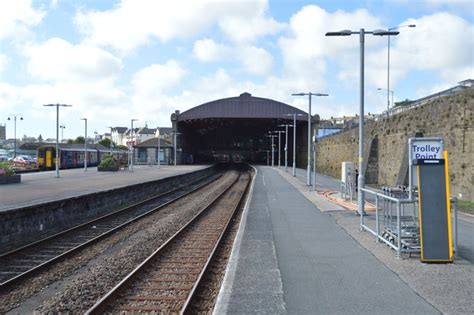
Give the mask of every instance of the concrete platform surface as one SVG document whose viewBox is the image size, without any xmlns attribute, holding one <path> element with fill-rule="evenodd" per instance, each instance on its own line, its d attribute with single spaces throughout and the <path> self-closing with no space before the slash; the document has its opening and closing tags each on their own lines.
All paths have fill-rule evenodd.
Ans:
<svg viewBox="0 0 474 315">
<path fill-rule="evenodd" d="M 22 174 L 21 184 L 0 185 L 0 211 L 52 201 L 120 187 L 177 175 L 203 169 L 210 165 L 179 165 L 177 166 L 161 166 L 159 169 L 155 166 L 134 166 L 134 172 L 125 171 L 111 172 L 98 172 L 96 167 L 90 167 L 86 173 L 83 168 L 77 169 L 60 170 L 60 178 L 55 178 L 55 171 Z"/>
<path fill-rule="evenodd" d="M 278 171 L 269 167 L 258 167 L 258 174 L 254 183 L 254 189 L 241 226 L 215 310 L 215 314 L 365 314 L 440 314 L 439 310 L 414 291 L 410 286 L 352 237 L 336 221 L 330 213 L 349 213 L 338 209 L 334 211 L 322 212 L 294 186 L 282 178 Z"/>
</svg>

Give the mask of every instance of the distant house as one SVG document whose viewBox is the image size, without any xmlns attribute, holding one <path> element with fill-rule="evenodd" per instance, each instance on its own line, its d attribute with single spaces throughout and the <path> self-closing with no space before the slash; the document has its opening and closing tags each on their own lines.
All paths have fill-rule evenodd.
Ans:
<svg viewBox="0 0 474 315">
<path fill-rule="evenodd" d="M 128 129 L 127 127 L 112 127 L 111 130 L 111 139 L 115 144 L 120 145 L 126 145 L 126 139 L 125 134 Z"/>
<path fill-rule="evenodd" d="M 171 127 L 159 127 L 161 128 L 157 128 L 162 139 L 164 140 L 172 143 L 173 141 L 173 128 Z"/>
<path fill-rule="evenodd" d="M 140 128 L 137 130 L 135 136 L 137 145 L 138 144 L 144 142 L 148 140 L 156 137 L 156 132 L 157 132 L 156 128 L 149 128 L 146 126 L 142 128 Z"/>
<path fill-rule="evenodd" d="M 6 124 L 2 125 L 1 123 L 0 126 L 0 141 L 2 141 L 6 140 Z"/>
<path fill-rule="evenodd" d="M 134 146 L 134 160 L 136 164 L 152 164 L 156 165 L 158 160 L 157 158 L 158 146 L 158 138 L 154 137 L 149 139 Z M 173 144 L 160 138 L 160 151 L 159 155 L 160 165 L 165 165 L 172 164 L 173 152 Z"/>
</svg>

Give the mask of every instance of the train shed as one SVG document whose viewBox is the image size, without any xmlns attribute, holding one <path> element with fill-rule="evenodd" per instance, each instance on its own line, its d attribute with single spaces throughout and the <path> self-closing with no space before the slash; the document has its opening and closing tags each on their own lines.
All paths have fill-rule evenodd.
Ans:
<svg viewBox="0 0 474 315">
<path fill-rule="evenodd" d="M 249 163 L 264 164 L 271 163 L 271 139 L 268 132 L 286 129 L 280 125 L 287 124 L 293 124 L 293 114 L 296 114 L 297 125 L 296 132 L 296 159 L 297 165 L 306 165 L 307 157 L 307 125 L 308 113 L 284 103 L 265 98 L 255 97 L 248 93 L 244 93 L 239 96 L 215 100 L 199 105 L 180 114 L 178 110 L 170 116 L 176 134 L 178 163 L 207 163 L 215 161 L 216 157 L 229 156 L 231 161 L 234 156 L 239 156 Z M 289 127 L 288 132 L 288 166 L 293 164 L 293 128 Z M 282 133 L 280 150 L 281 158 L 281 164 L 284 165 L 285 134 Z M 275 157 L 275 165 L 278 161 L 278 136 L 274 139 Z"/>
</svg>

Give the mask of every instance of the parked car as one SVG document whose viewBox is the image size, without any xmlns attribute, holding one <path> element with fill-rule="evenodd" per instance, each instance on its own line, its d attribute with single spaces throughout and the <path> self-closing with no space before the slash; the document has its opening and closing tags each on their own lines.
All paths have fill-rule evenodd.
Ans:
<svg viewBox="0 0 474 315">
<path fill-rule="evenodd" d="M 16 165 L 25 166 L 36 165 L 36 162 L 32 157 L 24 155 L 20 155 L 22 156 L 18 156 L 13 159 L 13 163 Z"/>
</svg>

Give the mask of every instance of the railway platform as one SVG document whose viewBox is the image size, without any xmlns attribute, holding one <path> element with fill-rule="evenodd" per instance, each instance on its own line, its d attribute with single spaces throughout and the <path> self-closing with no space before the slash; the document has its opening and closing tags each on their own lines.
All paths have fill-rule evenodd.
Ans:
<svg viewBox="0 0 474 315">
<path fill-rule="evenodd" d="M 311 187 L 305 185 L 305 170 L 298 170 L 296 178 L 290 175 L 291 169 L 286 173 L 283 168 L 260 166 L 254 182 L 253 192 L 246 207 L 214 313 L 219 314 L 352 314 L 366 313 L 375 314 L 410 314 L 471 313 L 473 305 L 474 264 L 461 258 L 453 264 L 424 265 L 416 258 L 398 260 L 388 247 L 375 242 L 369 233 L 360 231 L 356 214 L 326 200 L 314 192 Z M 339 181 L 320 175 L 317 179 L 317 189 L 339 189 Z"/>
<path fill-rule="evenodd" d="M 130 172 L 126 170 L 115 172 L 98 172 L 96 167 L 90 167 L 86 173 L 83 169 L 73 169 L 61 170 L 59 179 L 55 177 L 55 171 L 22 174 L 22 179 L 20 184 L 5 185 L 0 186 L 0 212 L 11 209 L 43 203 L 87 194 L 121 187 L 178 175 L 203 169 L 210 165 L 182 165 L 174 166 L 162 165 L 159 169 L 155 166 L 134 166 L 134 171 Z"/>
</svg>

